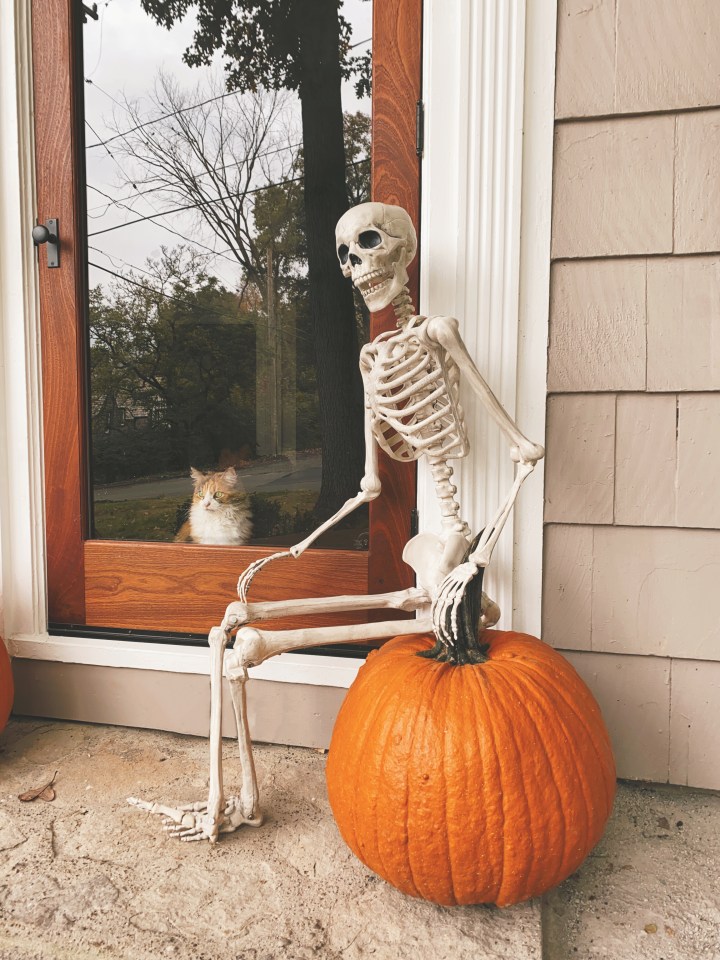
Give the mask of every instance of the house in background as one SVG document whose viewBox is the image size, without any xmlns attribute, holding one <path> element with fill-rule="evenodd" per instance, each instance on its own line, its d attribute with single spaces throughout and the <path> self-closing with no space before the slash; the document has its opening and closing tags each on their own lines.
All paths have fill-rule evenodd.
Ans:
<svg viewBox="0 0 720 960">
<path fill-rule="evenodd" d="M 720 758 L 711 718 L 720 687 L 720 260 L 720 11 L 710 0 L 605 0 L 591 7 L 573 0 L 425 3 L 397 0 L 377 7 L 374 22 L 373 196 L 405 204 L 420 223 L 419 303 L 421 312 L 454 315 L 482 373 L 529 438 L 546 440 L 547 458 L 528 483 L 496 553 L 490 588 L 504 612 L 502 625 L 538 634 L 566 653 L 594 691 L 609 724 L 621 777 L 719 788 Z M 84 471 L 82 372 L 75 353 L 82 322 L 82 231 L 71 194 L 54 195 L 67 176 L 77 186 L 72 31 L 69 0 L 36 3 L 34 28 L 28 4 L 3 0 L 0 9 L 0 392 L 0 517 L 3 633 L 14 656 L 18 713 L 206 733 L 208 652 L 199 638 L 221 615 L 251 552 L 212 553 L 225 548 L 92 541 L 83 525 L 89 492 Z M 327 650 L 322 656 L 288 655 L 259 667 L 250 691 L 253 732 L 262 741 L 325 746 L 337 711 L 361 659 Z M 304 557 L 292 586 L 301 595 L 387 589 L 408 577 L 395 556 L 409 533 L 412 507 L 418 507 L 420 530 L 438 527 L 430 477 L 421 469 L 418 477 L 385 473 L 385 488 L 395 512 L 371 515 L 368 556 L 342 548 Z M 457 470 L 460 500 L 474 528 L 480 529 L 512 475 L 506 445 L 468 404 L 472 454 Z M 61 269 L 49 272 L 42 247 L 37 258 L 29 236 L 33 223 L 56 215 L 61 203 Z M 52 55 L 38 45 L 37 36 L 52 37 Z M 272 590 L 288 589 L 279 570 Z"/>
</svg>

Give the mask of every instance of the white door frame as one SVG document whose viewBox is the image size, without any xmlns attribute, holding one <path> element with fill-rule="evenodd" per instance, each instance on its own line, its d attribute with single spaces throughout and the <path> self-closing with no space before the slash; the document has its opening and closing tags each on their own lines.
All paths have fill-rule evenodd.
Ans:
<svg viewBox="0 0 720 960">
<path fill-rule="evenodd" d="M 556 0 L 426 0 L 424 16 L 424 91 L 426 130 L 422 177 L 421 312 L 458 316 L 463 336 L 482 373 L 526 435 L 541 442 L 544 435 L 548 307 Z M 0 0 L 0 499 L 0 629 L 16 658 L 170 672 L 207 674 L 207 656 L 202 648 L 48 636 L 46 611 L 41 386 L 37 268 L 29 231 L 36 218 L 29 4 L 22 0 Z M 522 490 L 513 525 L 508 524 L 494 556 L 491 588 L 504 611 L 502 625 L 539 633 L 542 567 L 542 468 L 538 469 Z M 506 446 L 469 403 L 471 455 L 456 471 L 465 517 L 479 529 L 509 483 L 511 467 Z M 270 681 L 347 687 L 362 660 L 285 654 L 261 666 L 254 675 Z M 418 500 L 422 529 L 439 529 L 426 473 L 421 469 Z"/>
</svg>

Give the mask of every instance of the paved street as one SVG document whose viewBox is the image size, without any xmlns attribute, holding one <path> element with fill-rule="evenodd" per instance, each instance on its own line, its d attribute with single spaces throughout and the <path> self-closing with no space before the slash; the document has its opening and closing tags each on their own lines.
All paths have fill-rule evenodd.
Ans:
<svg viewBox="0 0 720 960">
<path fill-rule="evenodd" d="M 319 490 L 321 479 L 321 454 L 299 457 L 295 465 L 287 460 L 258 464 L 241 468 L 238 473 L 246 491 L 250 493 L 259 491 L 269 493 L 287 490 Z M 154 480 L 95 486 L 95 502 L 142 500 L 164 497 L 179 497 L 191 494 L 192 482 L 188 475 Z"/>
</svg>

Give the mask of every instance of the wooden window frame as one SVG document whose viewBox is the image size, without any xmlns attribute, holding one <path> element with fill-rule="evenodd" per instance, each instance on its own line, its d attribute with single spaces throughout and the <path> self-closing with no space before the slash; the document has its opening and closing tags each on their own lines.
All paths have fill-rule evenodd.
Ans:
<svg viewBox="0 0 720 960">
<path fill-rule="evenodd" d="M 39 219 L 58 218 L 61 238 L 61 268 L 49 271 L 41 256 L 39 272 L 41 319 L 48 614 L 52 633 L 87 627 L 175 634 L 206 634 L 235 594 L 237 576 L 248 563 L 273 551 L 260 547 L 222 547 L 88 539 L 87 386 L 84 312 L 87 293 L 83 169 L 83 131 L 76 119 L 82 116 L 82 66 L 74 52 L 82 25 L 76 0 L 32 0 L 37 206 Z M 419 223 L 420 161 L 416 151 L 416 104 L 420 97 L 422 0 L 383 0 L 374 4 L 373 49 L 372 190 L 374 199 L 403 205 Z M 373 593 L 412 585 L 412 571 L 401 560 L 402 545 L 409 539 L 411 511 L 415 503 L 415 465 L 395 463 L 381 453 L 382 497 L 370 505 L 370 542 L 368 551 L 310 550 L 293 564 L 290 576 L 286 563 L 271 564 L 258 584 L 257 599 Z M 371 336 L 395 325 L 391 309 L 372 317 Z M 324 615 L 303 619 L 304 626 L 339 622 Z M 417 303 L 418 275 L 417 259 L 411 271 L 411 287 Z M 341 622 L 362 622 L 363 617 L 345 618 Z M 296 625 L 288 618 L 273 625 Z"/>
</svg>

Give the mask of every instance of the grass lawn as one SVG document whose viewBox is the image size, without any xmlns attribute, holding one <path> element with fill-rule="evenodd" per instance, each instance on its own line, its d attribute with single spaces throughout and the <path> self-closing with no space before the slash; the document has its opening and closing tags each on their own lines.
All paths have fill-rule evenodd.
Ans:
<svg viewBox="0 0 720 960">
<path fill-rule="evenodd" d="M 94 508 L 95 536 L 101 539 L 173 541 L 182 520 L 181 508 L 189 506 L 189 499 L 185 497 L 160 497 L 143 500 L 113 501 L 96 502 Z M 277 537 L 311 530 L 313 526 L 310 513 L 317 497 L 317 492 L 300 490 L 251 495 L 251 502 L 254 530 L 253 540 Z"/>
</svg>

